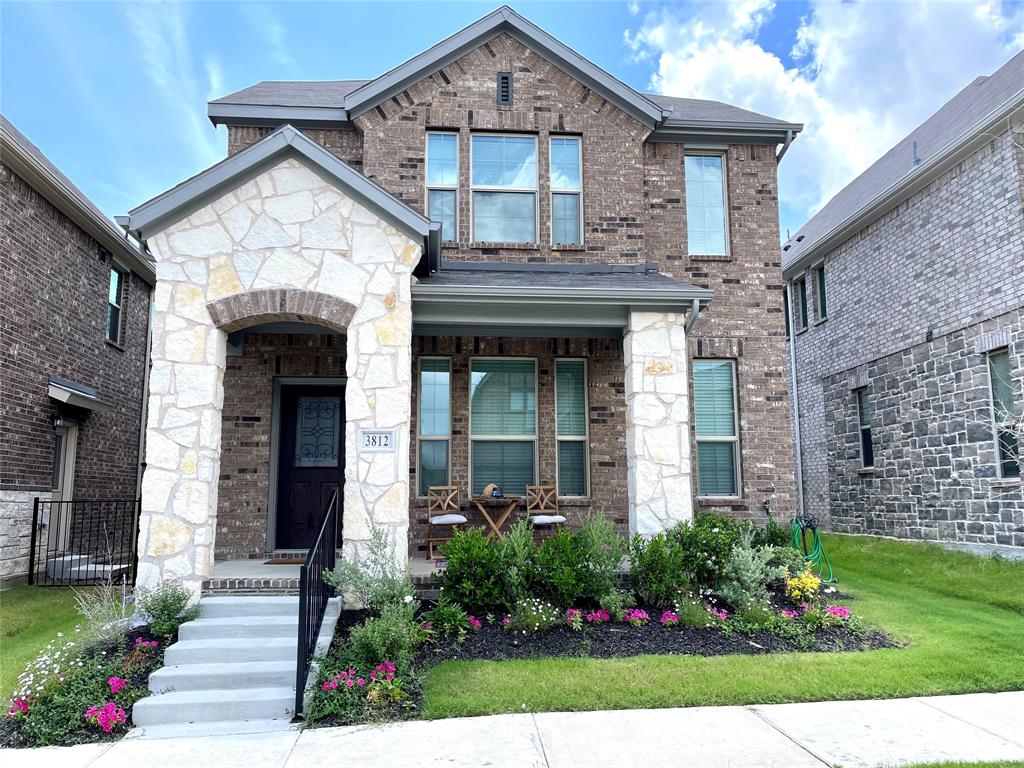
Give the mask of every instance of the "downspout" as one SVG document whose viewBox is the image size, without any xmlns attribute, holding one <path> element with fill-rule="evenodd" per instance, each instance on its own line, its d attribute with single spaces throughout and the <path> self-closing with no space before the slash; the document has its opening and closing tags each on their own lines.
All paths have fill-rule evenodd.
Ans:
<svg viewBox="0 0 1024 768">
<path fill-rule="evenodd" d="M 689 339 L 690 333 L 695 323 L 700 310 L 700 299 L 693 299 L 690 312 L 688 314 L 684 327 L 684 332 L 687 340 Z"/>
<path fill-rule="evenodd" d="M 797 497 L 797 510 L 798 516 L 802 516 L 804 512 L 801 435 L 800 428 L 799 400 L 796 361 L 795 334 L 791 321 L 787 320 L 790 326 L 789 343 L 790 368 L 794 432 L 796 469 L 795 474 Z M 786 305 L 792 313 L 792 281 L 785 281 Z"/>
<path fill-rule="evenodd" d="M 788 150 L 793 140 L 794 134 L 794 130 L 787 130 L 786 138 L 782 148 L 779 152 L 776 157 L 777 164 L 781 162 L 784 156 Z"/>
<path fill-rule="evenodd" d="M 146 323 L 147 323 L 145 360 L 139 440 L 138 447 L 138 459 L 136 489 L 136 498 L 141 498 L 141 486 L 145 461 L 146 437 L 148 414 L 148 404 L 150 383 L 151 353 L 153 332 L 154 298 L 156 287 L 154 282 L 149 291 Z"/>
</svg>

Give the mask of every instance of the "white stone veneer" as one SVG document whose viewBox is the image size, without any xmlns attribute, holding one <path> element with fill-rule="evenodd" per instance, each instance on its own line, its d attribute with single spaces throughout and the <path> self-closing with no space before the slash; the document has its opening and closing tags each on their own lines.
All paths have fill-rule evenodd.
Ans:
<svg viewBox="0 0 1024 768">
<path fill-rule="evenodd" d="M 407 541 L 411 342 L 410 274 L 420 255 L 421 246 L 294 159 L 287 159 L 150 238 L 149 245 L 158 262 L 147 439 L 147 467 L 142 488 L 138 583 L 145 588 L 165 579 L 181 579 L 196 596 L 212 568 L 216 524 L 226 333 L 215 326 L 206 305 L 210 302 L 259 289 L 301 289 L 337 297 L 355 308 L 347 330 L 346 422 L 343 545 L 347 557 L 359 557 L 369 539 L 371 524 L 388 528 L 396 559 L 405 562 Z M 398 444 L 396 452 L 356 455 L 356 431 L 365 428 L 395 428 Z"/>
<path fill-rule="evenodd" d="M 687 347 L 682 314 L 639 312 L 632 312 L 624 344 L 628 492 L 630 501 L 630 530 L 645 535 L 653 535 L 693 517 L 690 449 Z"/>
</svg>

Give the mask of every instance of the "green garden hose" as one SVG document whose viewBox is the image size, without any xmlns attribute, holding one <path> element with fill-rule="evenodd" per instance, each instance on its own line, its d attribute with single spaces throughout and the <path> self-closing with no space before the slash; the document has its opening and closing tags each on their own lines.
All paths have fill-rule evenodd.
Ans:
<svg viewBox="0 0 1024 768">
<path fill-rule="evenodd" d="M 831 584 L 837 582 L 829 559 L 822 545 L 818 532 L 816 518 L 810 515 L 792 518 L 791 522 L 792 536 L 791 540 L 792 546 L 802 552 L 806 561 L 821 579 L 823 583 Z M 808 547 L 806 534 L 809 530 L 812 534 L 810 547 Z"/>
</svg>

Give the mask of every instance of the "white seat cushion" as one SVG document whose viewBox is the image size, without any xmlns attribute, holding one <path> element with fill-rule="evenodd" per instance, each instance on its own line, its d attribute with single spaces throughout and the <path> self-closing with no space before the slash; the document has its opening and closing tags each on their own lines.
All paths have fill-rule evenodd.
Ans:
<svg viewBox="0 0 1024 768">
<path fill-rule="evenodd" d="M 553 525 L 566 523 L 567 519 L 566 517 L 559 515 L 536 515 L 529 518 L 532 524 L 537 525 Z"/>
<path fill-rule="evenodd" d="M 467 522 L 467 518 L 460 514 L 451 513 L 430 518 L 430 523 L 433 525 L 447 525 L 464 524 Z"/>
</svg>

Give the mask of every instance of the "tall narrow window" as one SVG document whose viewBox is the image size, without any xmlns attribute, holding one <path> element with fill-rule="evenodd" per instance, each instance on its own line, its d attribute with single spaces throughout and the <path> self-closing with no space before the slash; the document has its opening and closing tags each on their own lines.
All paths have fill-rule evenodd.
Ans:
<svg viewBox="0 0 1024 768">
<path fill-rule="evenodd" d="M 806 278 L 801 276 L 792 283 L 796 287 L 797 295 L 796 299 L 798 315 L 797 320 L 797 330 L 801 331 L 806 329 L 808 325 L 808 304 Z"/>
<path fill-rule="evenodd" d="M 816 297 L 816 302 L 817 316 L 819 320 L 823 320 L 827 318 L 827 304 L 825 278 L 825 269 L 824 265 L 820 265 L 814 270 Z"/>
<path fill-rule="evenodd" d="M 450 363 L 448 359 L 424 358 L 420 360 L 418 442 L 418 469 L 419 495 L 426 496 L 429 486 L 449 485 L 450 449 Z"/>
<path fill-rule="evenodd" d="M 555 363 L 557 456 L 558 468 L 558 496 L 588 496 L 588 420 L 586 364 L 584 360 L 559 359 Z"/>
<path fill-rule="evenodd" d="M 473 241 L 478 242 L 517 243 L 537 243 L 537 208 L 536 204 L 538 180 L 537 159 L 537 142 L 535 137 L 479 134 L 472 137 Z"/>
<path fill-rule="evenodd" d="M 480 495 L 487 484 L 496 483 L 506 494 L 524 495 L 526 486 L 536 482 L 535 464 L 537 424 L 536 401 L 536 364 L 534 360 L 506 359 L 475 359 L 471 361 L 470 404 L 471 494 Z"/>
<path fill-rule="evenodd" d="M 106 339 L 116 344 L 121 343 L 122 311 L 125 273 L 112 267 L 109 274 L 108 302 Z"/>
<path fill-rule="evenodd" d="M 685 182 L 688 250 L 691 255 L 728 255 L 726 204 L 726 190 L 724 170 L 725 157 L 719 154 L 686 154 L 685 159 Z"/>
<path fill-rule="evenodd" d="M 427 204 L 428 218 L 442 225 L 441 237 L 443 242 L 454 242 L 457 238 L 458 166 L 458 134 L 431 132 L 427 134 L 426 172 L 427 186 Z"/>
<path fill-rule="evenodd" d="M 789 297 L 790 297 L 791 284 L 784 288 L 783 293 L 783 307 L 784 319 L 785 335 L 787 339 L 791 336 L 791 309 Z"/>
<path fill-rule="evenodd" d="M 1014 402 L 1013 386 L 1011 377 L 1009 349 L 1003 349 L 988 353 L 988 357 L 996 450 L 1000 478 L 1019 478 L 1021 473 L 1018 432 L 1021 416 L 1019 409 Z"/>
<path fill-rule="evenodd" d="M 739 497 L 739 445 L 736 394 L 735 363 L 728 360 L 694 360 L 693 365 L 695 427 L 697 442 L 698 496 Z"/>
<path fill-rule="evenodd" d="M 581 221 L 582 209 L 581 201 L 582 185 L 581 139 L 569 137 L 553 137 L 550 141 L 550 176 L 552 196 L 552 245 L 580 244 L 582 227 Z"/>
<path fill-rule="evenodd" d="M 875 466 L 871 425 L 871 407 L 867 388 L 863 387 L 854 390 L 857 402 L 861 460 L 862 467 L 869 468 Z"/>
</svg>

